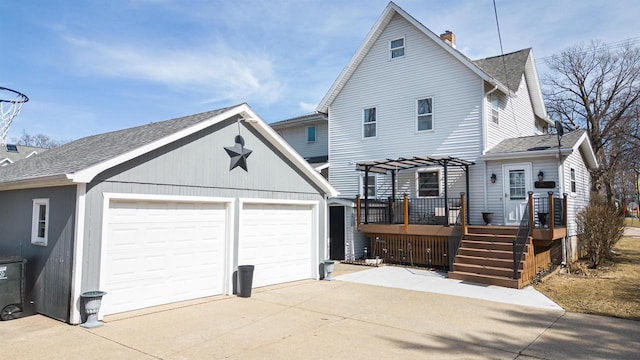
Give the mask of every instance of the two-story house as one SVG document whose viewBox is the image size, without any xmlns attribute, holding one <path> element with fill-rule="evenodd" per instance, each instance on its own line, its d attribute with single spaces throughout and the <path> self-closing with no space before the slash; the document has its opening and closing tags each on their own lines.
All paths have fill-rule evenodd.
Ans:
<svg viewBox="0 0 640 360">
<path fill-rule="evenodd" d="M 343 211 L 331 211 L 331 246 L 344 246 L 344 258 L 380 257 L 387 261 L 447 267 L 463 279 L 513 286 L 521 286 L 541 268 L 575 254 L 575 213 L 589 201 L 589 169 L 598 166 L 585 132 L 571 132 L 560 139 L 546 130 L 555 124 L 547 117 L 532 50 L 525 49 L 499 56 L 473 61 L 456 49 L 454 33 L 448 31 L 438 36 L 391 1 L 317 107 L 318 112 L 328 114 L 330 182 L 342 195 L 331 203 Z M 477 260 L 492 256 L 500 259 L 487 263 Z M 491 230 L 477 226 L 486 222 L 493 224 Z M 512 241 L 517 238 L 518 249 L 512 251 Z M 340 240 L 334 229 L 345 234 Z M 462 225 L 458 237 L 456 224 Z"/>
</svg>

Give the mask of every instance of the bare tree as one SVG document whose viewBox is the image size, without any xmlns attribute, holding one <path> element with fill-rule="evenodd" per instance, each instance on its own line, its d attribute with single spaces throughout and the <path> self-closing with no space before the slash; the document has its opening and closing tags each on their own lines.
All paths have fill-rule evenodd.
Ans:
<svg viewBox="0 0 640 360">
<path fill-rule="evenodd" d="M 619 169 L 637 167 L 640 160 L 638 149 L 640 143 L 639 122 L 638 118 L 640 106 L 640 48 L 627 43 L 615 49 L 609 47 L 598 41 L 593 41 L 589 44 L 571 47 L 554 56 L 546 62 L 551 71 L 543 79 L 545 86 L 545 96 L 550 115 L 554 120 L 559 120 L 570 129 L 586 129 L 600 165 L 599 169 L 591 173 L 592 191 L 603 190 L 609 202 L 613 202 L 615 196 L 616 180 Z"/>
<path fill-rule="evenodd" d="M 22 135 L 18 138 L 12 138 L 12 142 L 18 145 L 45 148 L 52 148 L 57 147 L 67 142 L 68 141 L 55 140 L 46 135 L 42 134 L 38 134 L 32 135 L 23 130 Z"/>
</svg>

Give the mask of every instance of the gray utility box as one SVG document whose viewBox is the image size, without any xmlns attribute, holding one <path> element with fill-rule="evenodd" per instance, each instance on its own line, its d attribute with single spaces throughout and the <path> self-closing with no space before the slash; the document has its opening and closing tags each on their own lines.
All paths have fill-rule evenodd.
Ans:
<svg viewBox="0 0 640 360">
<path fill-rule="evenodd" d="M 18 257 L 0 257 L 0 320 L 10 320 L 18 317 L 22 314 L 25 283 L 25 265 L 26 261 L 22 258 Z"/>
</svg>

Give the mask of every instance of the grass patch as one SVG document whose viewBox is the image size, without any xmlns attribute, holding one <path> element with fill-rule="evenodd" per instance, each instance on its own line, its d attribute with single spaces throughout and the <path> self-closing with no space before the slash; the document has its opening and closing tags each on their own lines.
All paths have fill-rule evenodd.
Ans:
<svg viewBox="0 0 640 360">
<path fill-rule="evenodd" d="M 560 305 L 567 311 L 616 317 L 640 321 L 640 238 L 624 237 L 614 246 L 615 253 L 612 261 L 605 263 L 598 269 L 587 269 L 586 263 L 578 262 L 571 265 L 571 273 L 559 273 L 536 285 L 536 289 Z"/>
<path fill-rule="evenodd" d="M 627 217 L 626 219 L 625 217 L 625 226 L 630 227 L 640 227 L 640 219 L 636 218 L 631 218 Z"/>
</svg>

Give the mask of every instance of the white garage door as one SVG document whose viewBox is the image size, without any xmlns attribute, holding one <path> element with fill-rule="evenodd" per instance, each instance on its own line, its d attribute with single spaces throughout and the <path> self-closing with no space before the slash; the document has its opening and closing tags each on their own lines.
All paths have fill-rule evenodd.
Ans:
<svg viewBox="0 0 640 360">
<path fill-rule="evenodd" d="M 104 298 L 101 313 L 109 314 L 163 304 L 219 294 L 223 293 L 225 253 L 226 217 L 225 204 L 128 201 L 111 201 L 108 215 L 107 234 L 103 256 L 102 285 L 107 294 Z"/>
<path fill-rule="evenodd" d="M 314 276 L 312 257 L 313 235 L 314 231 L 313 209 L 309 206 L 270 204 L 244 204 L 241 212 L 238 257 L 238 265 L 255 265 L 253 287 L 257 287 L 310 278 Z"/>
</svg>

